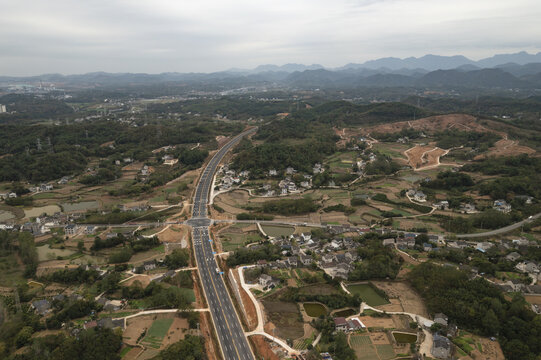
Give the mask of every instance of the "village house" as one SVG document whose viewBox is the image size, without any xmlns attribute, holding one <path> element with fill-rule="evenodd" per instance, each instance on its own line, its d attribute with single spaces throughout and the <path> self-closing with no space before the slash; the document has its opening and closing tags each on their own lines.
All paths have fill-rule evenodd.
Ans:
<svg viewBox="0 0 541 360">
<path fill-rule="evenodd" d="M 464 249 L 468 247 L 469 247 L 468 243 L 464 241 L 453 241 L 447 243 L 447 246 L 454 249 Z"/>
<path fill-rule="evenodd" d="M 335 260 L 335 256 L 332 254 L 326 254 L 322 256 L 321 260 L 322 264 L 332 264 Z"/>
<path fill-rule="evenodd" d="M 449 202 L 445 200 L 443 201 L 439 201 L 441 202 L 435 203 L 433 205 L 434 207 L 440 210 L 449 210 Z"/>
<path fill-rule="evenodd" d="M 313 260 L 311 256 L 301 254 L 300 257 L 300 261 L 304 266 L 308 266 L 312 264 Z"/>
<path fill-rule="evenodd" d="M 506 259 L 513 262 L 517 261 L 521 256 L 520 254 L 516 252 L 512 252 L 506 256 Z"/>
<path fill-rule="evenodd" d="M 270 289 L 275 287 L 278 283 L 279 282 L 267 274 L 263 274 L 259 277 L 258 281 L 259 285 L 260 285 L 264 288 Z"/>
<path fill-rule="evenodd" d="M 144 270 L 147 271 L 152 270 L 156 268 L 156 262 L 152 260 L 153 261 L 145 261 L 143 264 Z"/>
<path fill-rule="evenodd" d="M 298 263 L 298 259 L 297 256 L 292 256 L 287 258 L 287 263 L 292 267 L 297 267 Z"/>
<path fill-rule="evenodd" d="M 505 213 L 509 213 L 510 212 L 512 208 L 510 204 L 509 204 L 504 200 L 500 199 L 494 201 L 493 208 L 498 211 Z"/>
<path fill-rule="evenodd" d="M 469 203 L 465 203 L 460 205 L 460 212 L 464 214 L 472 214 L 477 212 L 477 211 L 474 204 Z"/>
<path fill-rule="evenodd" d="M 72 236 L 77 234 L 78 232 L 78 227 L 74 224 L 68 224 L 64 229 L 66 235 L 68 236 Z"/>
<path fill-rule="evenodd" d="M 351 265 L 344 263 L 339 263 L 334 267 L 328 270 L 327 272 L 330 276 L 334 278 L 336 277 L 344 279 L 344 280 L 348 278 L 348 276 L 352 269 Z"/>
<path fill-rule="evenodd" d="M 40 184 L 39 191 L 43 192 L 45 191 L 49 191 L 53 190 L 53 185 L 51 184 Z"/>
<path fill-rule="evenodd" d="M 87 236 L 88 235 L 94 234 L 96 229 L 95 226 L 89 225 L 90 226 L 86 226 L 84 232 Z"/>
<path fill-rule="evenodd" d="M 318 163 L 316 163 L 313 168 L 313 173 L 316 174 L 322 173 L 326 170 L 322 167 L 322 164 Z"/>
<path fill-rule="evenodd" d="M 422 191 L 418 191 L 413 195 L 413 199 L 418 202 L 426 202 L 426 193 L 425 195 Z"/>
<path fill-rule="evenodd" d="M 524 246 L 529 246 L 530 242 L 530 241 L 524 238 L 519 238 L 521 239 L 514 239 L 512 240 L 512 244 L 519 247 Z"/>
<path fill-rule="evenodd" d="M 141 169 L 140 172 L 142 176 L 146 176 L 150 175 L 150 171 L 148 165 L 144 165 Z"/>
<path fill-rule="evenodd" d="M 494 246 L 494 244 L 489 242 L 481 242 L 476 244 L 476 250 L 480 251 L 484 253 L 485 252 Z"/>
<path fill-rule="evenodd" d="M 431 252 L 433 249 L 433 245 L 429 243 L 423 243 L 423 251 L 427 252 Z"/>
<path fill-rule="evenodd" d="M 312 233 L 301 233 L 301 235 L 300 235 L 303 241 L 307 242 L 307 241 L 311 240 L 312 235 L 310 234 Z"/>
<path fill-rule="evenodd" d="M 441 313 L 436 313 L 434 316 L 434 322 L 446 327 L 448 324 L 448 318 L 445 314 Z"/>
<path fill-rule="evenodd" d="M 343 317 L 338 317 L 333 319 L 335 326 L 335 330 L 338 331 L 347 332 L 349 329 L 348 324 L 345 318 Z"/>
<path fill-rule="evenodd" d="M 43 300 L 38 300 L 31 303 L 30 307 L 34 310 L 36 314 L 43 316 L 47 314 L 51 311 L 51 305 L 49 301 L 45 299 L 41 299 Z"/>
<path fill-rule="evenodd" d="M 171 155 L 166 155 L 162 158 L 164 161 L 164 165 L 172 166 L 178 163 L 179 160 L 173 156 Z"/>
<path fill-rule="evenodd" d="M 447 359 L 450 357 L 451 353 L 451 343 L 449 339 L 445 337 L 438 335 L 434 335 L 433 338 L 432 354 L 435 358 L 442 359 Z"/>
<path fill-rule="evenodd" d="M 533 197 L 525 195 L 516 195 L 515 198 L 516 199 L 524 201 L 524 204 L 532 204 L 534 199 Z"/>
<path fill-rule="evenodd" d="M 384 239 L 382 242 L 383 246 L 394 246 L 395 244 L 395 239 L 393 238 L 387 238 L 389 239 Z"/>
<path fill-rule="evenodd" d="M 269 176 L 278 176 L 278 173 L 276 169 L 270 169 L 269 172 Z"/>
<path fill-rule="evenodd" d="M 403 238 L 398 238 L 396 242 L 397 243 L 397 247 L 402 250 L 405 249 L 413 249 L 415 246 L 415 239 L 407 238 L 409 239 Z"/>
<path fill-rule="evenodd" d="M 530 261 L 521 262 L 515 266 L 515 268 L 523 272 L 532 274 L 536 274 L 540 272 L 539 266 L 535 263 Z"/>
</svg>

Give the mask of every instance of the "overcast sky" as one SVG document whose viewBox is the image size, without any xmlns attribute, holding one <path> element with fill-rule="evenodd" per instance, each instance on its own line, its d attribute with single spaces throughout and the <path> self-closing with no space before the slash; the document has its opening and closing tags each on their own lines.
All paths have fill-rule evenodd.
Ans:
<svg viewBox="0 0 541 360">
<path fill-rule="evenodd" d="M 316 63 L 331 67 L 388 56 L 403 57 L 431 54 L 446 55 L 462 54 L 475 60 L 496 54 L 522 51 L 537 52 L 541 50 L 541 0 L 270 0 L 70 0 L 2 0 L 0 10 L 0 75 L 27 75 L 47 73 L 73 74 L 96 71 L 119 72 L 207 72 L 224 70 L 232 67 L 251 68 L 261 64 Z"/>
</svg>

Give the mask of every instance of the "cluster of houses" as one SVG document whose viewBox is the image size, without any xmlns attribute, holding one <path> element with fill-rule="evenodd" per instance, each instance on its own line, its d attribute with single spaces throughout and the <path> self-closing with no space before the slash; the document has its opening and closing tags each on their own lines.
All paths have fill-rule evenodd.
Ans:
<svg viewBox="0 0 541 360">
<path fill-rule="evenodd" d="M 357 161 L 356 163 L 357 169 L 357 173 L 358 175 L 362 175 L 364 171 L 366 166 L 368 163 L 369 162 L 374 162 L 377 158 L 377 156 L 375 154 L 371 153 L 369 154 L 368 155 L 368 162 L 367 161 L 362 160 L 362 159 Z"/>
<path fill-rule="evenodd" d="M 292 235 L 287 238 L 278 238 L 269 240 L 275 245 L 280 246 L 283 255 L 288 257 L 276 261 L 268 262 L 263 260 L 258 262 L 258 266 L 267 267 L 271 269 L 283 269 L 301 267 L 305 267 L 316 265 L 333 278 L 339 278 L 346 279 L 351 271 L 354 267 L 354 263 L 358 260 L 358 256 L 355 250 L 360 245 L 350 237 L 340 238 L 336 238 L 329 242 L 323 241 L 313 236 L 309 233 L 304 233 L 300 235 Z M 259 280 L 259 284 L 265 288 L 271 288 L 279 283 L 275 279 L 269 278 L 268 275 L 263 275 Z M 257 250 L 258 246 L 257 244 L 250 249 Z"/>
<path fill-rule="evenodd" d="M 366 327 L 359 319 L 355 317 L 350 319 L 347 319 L 343 317 L 337 317 L 333 319 L 335 327 L 335 331 L 344 332 L 353 332 L 365 329 Z"/>
<path fill-rule="evenodd" d="M 426 202 L 427 196 L 422 191 L 414 189 L 409 189 L 406 193 L 407 197 L 411 199 L 412 200 L 419 202 Z"/>
<path fill-rule="evenodd" d="M 178 163 L 179 160 L 172 155 L 164 155 L 162 158 L 164 165 L 172 166 Z"/>
<path fill-rule="evenodd" d="M 0 224 L 0 229 L 6 230 L 17 231 L 26 231 L 31 233 L 35 236 L 39 236 L 50 232 L 52 228 L 64 226 L 64 225 L 78 217 L 78 214 L 69 215 L 59 212 L 57 212 L 52 215 L 43 215 L 36 218 L 34 222 L 27 222 L 21 225 L 15 224 Z"/>
<path fill-rule="evenodd" d="M 242 181 L 248 178 L 250 173 L 249 171 L 242 171 L 237 174 L 234 170 L 229 169 L 229 167 L 227 164 L 222 166 L 218 172 L 219 175 L 222 175 L 218 187 L 220 191 L 228 190 L 232 188 L 232 186 L 237 185 L 241 185 Z"/>
<path fill-rule="evenodd" d="M 17 198 L 17 194 L 14 192 L 6 192 L 4 193 L 0 193 L 0 200 L 3 200 Z"/>
<path fill-rule="evenodd" d="M 54 187 L 52 184 L 43 183 L 38 186 L 33 186 L 29 188 L 29 191 L 32 193 L 45 192 L 52 191 Z M 64 178 L 66 184 L 69 179 L 69 177 L 65 177 L 61 179 L 60 180 L 58 183 L 59 183 L 60 185 Z"/>
<path fill-rule="evenodd" d="M 497 248 L 501 251 L 512 251 L 506 255 L 502 257 L 506 260 L 515 263 L 514 267 L 516 271 L 526 274 L 532 279 L 532 283 L 536 283 L 541 280 L 541 265 L 534 261 L 528 260 L 521 261 L 522 255 L 518 252 L 512 250 L 524 250 L 528 247 L 538 247 L 539 245 L 536 241 L 532 241 L 523 238 L 508 240 L 501 240 L 498 244 L 486 241 L 478 242 L 458 240 L 446 241 L 442 235 L 428 235 L 429 242 L 421 244 L 423 252 L 434 252 L 439 251 L 445 247 L 449 249 L 462 250 L 469 248 L 484 253 L 493 248 Z M 388 238 L 381 241 L 384 246 L 391 246 L 403 250 L 412 249 L 416 247 L 416 240 L 417 234 L 411 233 L 403 233 L 399 234 L 393 230 L 391 234 L 398 234 L 397 238 Z M 497 284 L 503 291 L 510 292 L 522 292 L 528 294 L 541 294 L 541 286 L 537 285 L 527 285 L 518 280 L 511 280 Z M 477 273 L 476 269 L 471 269 L 472 273 Z"/>
</svg>

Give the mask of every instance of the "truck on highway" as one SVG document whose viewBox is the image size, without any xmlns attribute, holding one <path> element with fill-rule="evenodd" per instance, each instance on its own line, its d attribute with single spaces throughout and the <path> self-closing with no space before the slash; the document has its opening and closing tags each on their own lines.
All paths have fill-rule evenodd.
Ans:
<svg viewBox="0 0 541 360">
<path fill-rule="evenodd" d="M 220 274 L 220 270 L 217 266 L 216 269 L 215 268 L 217 274 Z"/>
</svg>

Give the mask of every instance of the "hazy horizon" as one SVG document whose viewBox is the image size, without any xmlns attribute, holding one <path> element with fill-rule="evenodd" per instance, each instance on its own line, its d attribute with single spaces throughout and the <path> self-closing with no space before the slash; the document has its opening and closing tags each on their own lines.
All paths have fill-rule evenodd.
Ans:
<svg viewBox="0 0 541 360">
<path fill-rule="evenodd" d="M 532 0 L 502 1 L 481 0 L 473 3 L 463 0 L 454 2 L 411 0 L 366 0 L 308 1 L 257 3 L 243 0 L 226 3 L 208 0 L 185 3 L 171 0 L 143 1 L 112 0 L 77 3 L 67 0 L 54 0 L 47 2 L 29 0 L 4 4 L 0 17 L 4 36 L 0 37 L 0 74 L 10 76 L 29 76 L 49 73 L 78 74 L 101 71 L 114 73 L 215 72 L 236 68 L 251 69 L 264 64 L 317 64 L 331 68 L 386 57 L 408 58 L 432 54 L 447 56 L 462 55 L 476 61 L 497 54 L 525 51 L 536 53 L 541 50 L 541 3 Z"/>
</svg>

